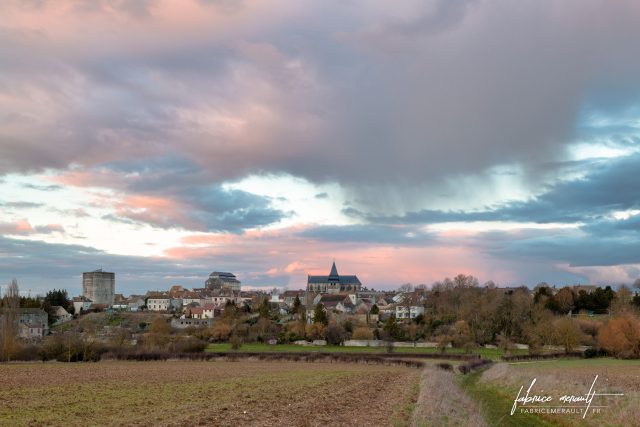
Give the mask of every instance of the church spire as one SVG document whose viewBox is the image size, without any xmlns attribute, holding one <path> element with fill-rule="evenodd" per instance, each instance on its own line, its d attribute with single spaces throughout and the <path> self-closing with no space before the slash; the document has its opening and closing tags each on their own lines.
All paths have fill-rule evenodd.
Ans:
<svg viewBox="0 0 640 427">
<path fill-rule="evenodd" d="M 332 278 L 337 278 L 339 277 L 335 263 L 335 260 L 332 265 L 331 271 L 329 277 Z"/>
</svg>

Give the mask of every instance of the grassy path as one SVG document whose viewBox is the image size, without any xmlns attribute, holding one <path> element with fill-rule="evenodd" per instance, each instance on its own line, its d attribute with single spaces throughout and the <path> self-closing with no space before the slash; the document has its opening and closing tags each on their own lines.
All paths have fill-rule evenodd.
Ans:
<svg viewBox="0 0 640 427">
<path fill-rule="evenodd" d="M 499 427 L 543 427 L 547 426 L 552 427 L 561 425 L 543 419 L 533 414 L 524 414 L 516 412 L 513 416 L 510 413 L 514 397 L 495 387 L 479 381 L 483 371 L 479 371 L 462 377 L 460 383 L 464 391 L 479 404 L 488 425 Z"/>
</svg>

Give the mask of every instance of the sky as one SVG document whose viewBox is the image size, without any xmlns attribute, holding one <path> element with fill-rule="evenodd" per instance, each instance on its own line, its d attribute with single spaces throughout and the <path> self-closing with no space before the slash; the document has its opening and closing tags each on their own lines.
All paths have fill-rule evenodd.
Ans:
<svg viewBox="0 0 640 427">
<path fill-rule="evenodd" d="M 231 271 L 249 288 L 304 288 L 307 274 L 327 274 L 334 259 L 341 274 L 355 274 L 369 288 L 392 289 L 406 283 L 427 284 L 463 273 L 502 285 L 631 283 L 640 276 L 640 2 L 633 0 L 394 0 L 5 0 L 0 7 L 0 285 L 17 277 L 22 292 L 35 294 L 62 287 L 75 296 L 81 290 L 81 273 L 99 268 L 116 272 L 116 291 L 126 295 L 175 285 L 202 286 L 211 271 Z"/>
</svg>

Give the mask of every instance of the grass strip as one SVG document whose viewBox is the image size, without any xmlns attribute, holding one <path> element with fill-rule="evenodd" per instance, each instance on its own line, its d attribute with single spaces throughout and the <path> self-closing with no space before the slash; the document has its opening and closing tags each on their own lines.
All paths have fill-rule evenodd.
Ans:
<svg viewBox="0 0 640 427">
<path fill-rule="evenodd" d="M 471 397 L 478 402 L 488 425 L 499 427 L 546 427 L 561 426 L 562 424 L 553 423 L 534 414 L 525 414 L 516 412 L 514 415 L 510 415 L 514 397 L 495 387 L 479 381 L 483 371 L 479 371 L 474 373 L 463 376 L 460 382 L 462 388 Z"/>
</svg>

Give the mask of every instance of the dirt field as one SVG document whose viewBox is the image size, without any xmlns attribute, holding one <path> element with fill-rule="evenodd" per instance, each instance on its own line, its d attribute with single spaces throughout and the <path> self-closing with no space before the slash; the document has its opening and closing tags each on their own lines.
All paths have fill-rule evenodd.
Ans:
<svg viewBox="0 0 640 427">
<path fill-rule="evenodd" d="M 557 425 L 568 426 L 640 426 L 640 361 L 626 361 L 610 359 L 588 359 L 586 360 L 567 360 L 506 364 L 498 364 L 482 374 L 480 382 L 495 389 L 503 395 L 507 406 L 511 406 L 519 388 L 524 385 L 525 392 L 535 377 L 536 383 L 532 393 L 552 395 L 558 397 L 566 394 L 571 395 L 586 394 L 593 382 L 595 375 L 599 377 L 593 389 L 598 393 L 625 393 L 622 397 L 595 396 L 592 406 L 602 406 L 600 414 L 591 412 L 583 419 L 581 414 L 545 415 L 544 419 Z M 553 404 L 562 405 L 556 397 Z"/>
<path fill-rule="evenodd" d="M 405 425 L 410 423 L 412 403 L 417 397 L 420 373 L 418 369 L 372 365 L 328 363 L 264 362 L 181 362 L 103 362 L 92 364 L 37 363 L 0 365 L 0 425 L 278 425 Z"/>
</svg>

